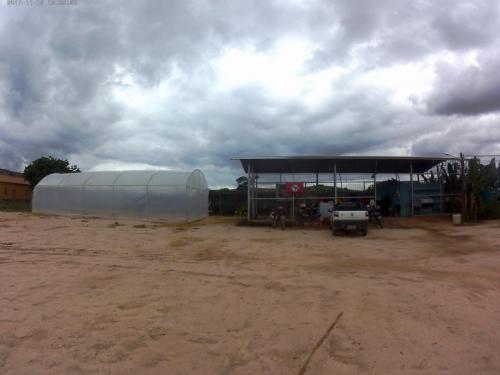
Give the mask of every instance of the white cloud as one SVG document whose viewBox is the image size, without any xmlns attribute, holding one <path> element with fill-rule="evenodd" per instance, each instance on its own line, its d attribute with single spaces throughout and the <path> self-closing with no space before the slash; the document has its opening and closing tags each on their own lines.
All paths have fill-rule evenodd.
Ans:
<svg viewBox="0 0 500 375">
<path fill-rule="evenodd" d="M 231 90 L 245 85 L 254 84 L 274 95 L 280 97 L 291 97 L 299 95 L 302 88 L 304 79 L 301 75 L 301 71 L 304 61 L 310 57 L 312 46 L 305 41 L 294 38 L 284 38 L 276 42 L 276 47 L 268 51 L 258 51 L 253 48 L 228 48 L 217 58 L 212 62 L 217 74 L 217 87 L 222 90 Z"/>
</svg>

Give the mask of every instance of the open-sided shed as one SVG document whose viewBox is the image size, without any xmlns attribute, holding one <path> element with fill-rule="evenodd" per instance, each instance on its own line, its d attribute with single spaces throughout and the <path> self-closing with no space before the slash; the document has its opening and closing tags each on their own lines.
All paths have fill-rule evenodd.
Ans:
<svg viewBox="0 0 500 375">
<path fill-rule="evenodd" d="M 402 192 L 407 191 L 409 206 L 400 208 L 400 212 L 411 215 L 420 210 L 422 204 L 432 204 L 442 211 L 443 205 L 442 183 L 439 165 L 451 159 L 446 157 L 410 156 L 354 156 L 316 155 L 314 156 L 244 156 L 234 157 L 233 160 L 239 160 L 247 175 L 248 181 L 248 221 L 256 217 L 260 201 L 264 200 L 275 201 L 282 201 L 300 199 L 329 199 L 336 203 L 346 191 L 359 191 L 355 199 L 380 201 L 380 197 L 377 193 L 377 189 L 380 185 L 377 180 L 377 176 L 382 177 L 389 175 L 395 176 L 398 187 L 397 195 L 401 193 L 399 187 L 403 186 Z M 303 197 L 278 197 L 279 186 L 285 183 L 305 181 L 310 184 L 317 187 L 321 184 L 331 186 L 331 194 Z M 263 197 L 258 195 L 264 185 L 270 186 L 274 184 L 276 188 L 275 198 L 267 196 Z M 414 182 L 420 182 L 420 177 L 432 170 L 434 185 L 429 184 L 423 186 Z M 401 184 L 400 176 L 407 180 L 405 184 Z M 354 182 L 352 175 L 359 178 Z M 387 191 L 389 187 L 383 186 Z M 351 176 L 347 181 L 346 176 Z"/>
</svg>

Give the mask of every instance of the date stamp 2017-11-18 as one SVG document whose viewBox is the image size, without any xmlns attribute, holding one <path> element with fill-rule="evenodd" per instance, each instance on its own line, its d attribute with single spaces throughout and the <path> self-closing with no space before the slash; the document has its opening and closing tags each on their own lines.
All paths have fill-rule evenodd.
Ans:
<svg viewBox="0 0 500 375">
<path fill-rule="evenodd" d="M 53 6 L 59 6 L 76 5 L 78 4 L 78 0 L 5 0 L 7 6 L 42 6 L 46 5 Z"/>
</svg>

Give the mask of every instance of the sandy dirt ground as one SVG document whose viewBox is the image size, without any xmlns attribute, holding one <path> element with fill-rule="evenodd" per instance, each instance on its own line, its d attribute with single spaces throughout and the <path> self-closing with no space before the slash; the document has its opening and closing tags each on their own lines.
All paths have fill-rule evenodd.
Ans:
<svg viewBox="0 0 500 375">
<path fill-rule="evenodd" d="M 500 222 L 496 221 L 461 227 L 452 226 L 450 218 L 388 220 L 385 229 L 371 228 L 367 237 L 347 235 L 334 238 L 327 229 L 273 229 L 265 227 L 239 227 L 230 219 L 212 218 L 191 225 L 171 226 L 159 223 L 79 217 L 62 217 L 0 212 L 0 374 L 298 374 L 311 351 L 339 315 L 343 313 L 337 324 L 311 358 L 305 374 L 500 374 Z"/>
</svg>

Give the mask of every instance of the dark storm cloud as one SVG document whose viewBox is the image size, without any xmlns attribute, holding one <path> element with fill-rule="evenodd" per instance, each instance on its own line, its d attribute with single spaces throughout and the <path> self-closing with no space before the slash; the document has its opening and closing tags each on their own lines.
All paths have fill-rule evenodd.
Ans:
<svg viewBox="0 0 500 375">
<path fill-rule="evenodd" d="M 7 169 L 17 171 L 19 167 L 23 163 L 23 159 L 21 155 L 14 149 L 10 145 L 0 142 L 0 159 L 2 162 L 2 169 Z"/>
<path fill-rule="evenodd" d="M 346 0 L 323 4 L 321 11 L 324 17 L 328 19 L 325 23 L 325 32 L 321 38 L 325 41 L 317 50 L 309 64 L 312 69 L 325 67 L 332 63 L 348 64 L 355 55 L 361 59 L 360 63 L 370 69 L 376 66 L 386 66 L 398 63 L 405 63 L 442 50 L 451 51 L 461 51 L 491 46 L 497 39 L 497 32 L 500 26 L 499 11 L 499 3 L 495 0 L 459 1 L 377 1 L 376 5 L 368 6 L 366 1 L 357 0 L 353 1 Z"/>
<path fill-rule="evenodd" d="M 100 59 L 98 54 L 86 61 L 89 50 L 98 48 L 92 41 L 92 35 L 87 35 L 86 39 L 80 36 L 86 32 L 75 30 L 79 25 L 71 23 L 76 17 L 71 10 L 42 7 L 33 7 L 26 10 L 9 8 L 2 18 L 2 29 L 7 37 L 0 39 L 0 49 L 1 95 L 6 99 L 1 105 L 1 122 L 2 140 L 23 155 L 23 159 L 31 160 L 42 155 L 50 154 L 59 157 L 64 157 L 76 151 L 91 150 L 104 135 L 100 132 L 119 117 L 115 103 L 109 103 L 106 93 L 102 86 L 107 78 L 113 63 Z M 65 42 L 65 38 L 76 37 L 76 45 Z"/>
<path fill-rule="evenodd" d="M 160 147 L 146 151 L 140 149 L 136 153 L 119 155 L 122 160 L 147 162 L 160 165 L 166 161 L 196 160 L 198 164 L 206 163 L 221 166 L 227 165 L 228 158 L 235 155 L 252 153 L 257 154 L 307 154 L 339 152 L 344 153 L 369 150 L 400 142 L 415 130 L 415 126 L 407 127 L 408 120 L 397 114 L 377 92 L 351 93 L 330 100 L 319 110 L 311 112 L 300 101 L 277 105 L 274 98 L 261 95 L 263 90 L 255 87 L 244 87 L 227 94 L 210 96 L 194 113 L 170 113 L 154 119 L 150 124 L 143 124 L 149 129 L 154 129 L 153 134 L 163 140 L 175 140 L 175 145 L 167 144 L 165 148 Z M 150 137 L 145 137 L 142 141 L 145 146 L 151 142 Z M 346 133 L 350 133 L 350 140 L 345 137 Z M 384 128 L 380 129 L 380 123 L 385 124 Z M 181 118 L 181 123 L 175 123 Z"/>
<path fill-rule="evenodd" d="M 457 155 L 462 152 L 467 155 L 485 155 L 498 154 L 498 150 L 500 135 L 500 119 L 493 117 L 487 117 L 480 119 L 462 118 L 455 122 L 445 127 L 428 126 L 429 129 L 434 129 L 416 139 L 412 145 L 412 151 L 414 154 L 427 155 L 431 154 L 436 155 L 441 155 L 445 152 L 453 155 Z M 459 135 L 466 135 L 465 137 Z"/>
<path fill-rule="evenodd" d="M 498 59 L 495 50 L 498 44 L 499 14 L 497 1 L 408 1 L 382 0 L 373 5 L 361 0 L 323 1 L 189 1 L 173 0 L 140 2 L 89 1 L 70 6 L 15 7 L 1 4 L 0 27 L 3 37 L 0 41 L 0 167 L 22 169 L 25 162 L 47 154 L 70 159 L 84 168 L 91 168 L 102 163 L 141 164 L 178 169 L 203 168 L 212 184 L 231 184 L 241 172 L 238 164 L 228 159 L 235 155 L 346 153 L 385 153 L 389 152 L 440 153 L 444 149 L 479 148 L 496 149 L 492 139 L 499 122 L 480 123 L 489 129 L 479 132 L 477 123 L 438 115 L 459 114 L 471 116 L 498 111 L 499 100 Z M 314 45 L 314 50 L 302 67 L 301 74 L 314 74 L 332 66 L 341 67 L 344 71 L 317 105 L 308 106 L 301 95 L 281 96 L 268 90 L 263 83 L 247 82 L 223 90 L 218 87 L 219 74 L 211 63 L 229 49 L 240 49 L 267 54 L 285 37 L 299 37 Z M 356 83 L 365 73 L 381 68 L 422 61 L 428 57 L 447 52 L 461 54 L 473 51 L 478 53 L 478 66 L 439 63 L 435 68 L 436 76 L 425 96 L 411 97 L 404 106 L 391 100 L 391 89 L 379 81 L 377 87 Z M 148 109 L 139 107 L 132 95 L 128 102 L 117 100 L 116 91 L 137 87 L 145 93 L 153 92 L 166 82 L 169 92 L 164 101 Z M 458 128 L 461 134 L 453 147 L 447 146 L 445 140 Z"/>
<path fill-rule="evenodd" d="M 432 113 L 443 115 L 472 115 L 500 111 L 500 76 L 498 73 L 500 70 L 500 53 L 492 54 L 487 53 L 478 59 L 478 65 L 470 65 L 463 67 L 459 67 L 449 64 L 440 66 L 438 70 L 438 81 L 433 92 L 427 100 L 427 106 Z"/>
<path fill-rule="evenodd" d="M 26 159 L 32 159 L 39 154 L 50 153 L 58 156 L 84 152 L 95 147 L 103 138 L 124 137 L 115 127 L 121 116 L 120 111 L 109 97 L 114 80 L 122 71 L 133 75 L 146 87 L 153 86 L 168 75 L 175 65 L 187 73 L 218 53 L 222 44 L 252 41 L 253 26 L 260 19 L 268 18 L 259 31 L 266 36 L 259 39 L 257 45 L 263 48 L 268 40 L 273 40 L 285 25 L 287 16 L 293 15 L 286 10 L 282 12 L 276 4 L 266 3 L 254 9 L 251 4 L 227 2 L 226 6 L 213 6 L 209 3 L 178 1 L 152 1 L 147 3 L 127 2 L 90 2 L 71 7 L 17 7 L 2 5 L 5 11 L 1 21 L 4 37 L 0 42 L 0 71 L 3 84 L 1 93 L 5 100 L 1 109 L 6 119 L 0 126 L 4 129 L 4 141 L 19 149 Z"/>
</svg>

